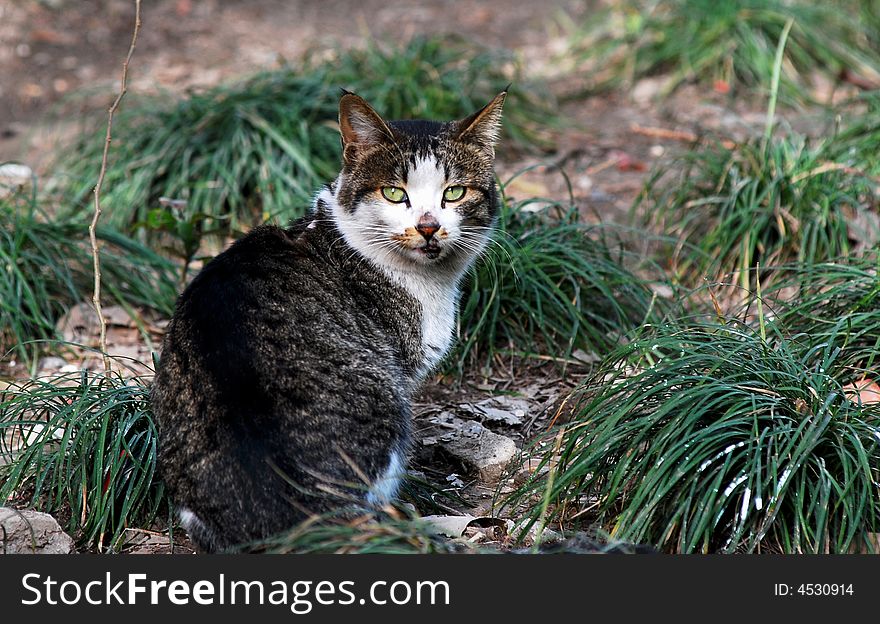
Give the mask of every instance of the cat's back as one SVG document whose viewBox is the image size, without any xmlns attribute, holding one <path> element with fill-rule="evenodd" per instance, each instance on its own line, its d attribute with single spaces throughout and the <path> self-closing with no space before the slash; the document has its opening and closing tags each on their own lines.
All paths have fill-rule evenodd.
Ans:
<svg viewBox="0 0 880 624">
<path fill-rule="evenodd" d="M 348 448 L 347 455 L 372 480 L 386 467 L 389 452 L 407 440 L 406 409 L 398 359 L 383 325 L 352 295 L 370 279 L 352 276 L 336 259 L 345 251 L 330 248 L 338 238 L 318 227 L 320 220 L 305 218 L 287 229 L 269 226 L 257 227 L 207 264 L 183 292 L 165 338 L 152 396 L 160 433 L 160 469 L 172 495 L 189 516 L 191 532 L 207 525 L 200 543 L 234 543 L 230 535 L 222 536 L 218 527 L 235 527 L 244 534 L 268 535 L 294 523 L 301 512 L 285 501 L 292 495 L 285 480 L 307 485 L 314 482 L 316 466 L 336 481 L 350 483 L 356 476 L 335 456 L 335 447 Z M 309 508 L 317 513 L 329 503 L 310 497 Z M 219 505 L 230 495 L 243 502 L 240 508 Z"/>
<path fill-rule="evenodd" d="M 209 320 L 222 321 L 223 311 L 238 315 L 246 310 L 253 312 L 274 300 L 295 297 L 315 290 L 314 282 L 319 280 L 324 288 L 333 287 L 333 273 L 326 264 L 320 266 L 320 259 L 315 257 L 314 249 L 304 238 L 306 225 L 300 220 L 288 229 L 267 225 L 255 228 L 209 262 L 182 293 L 178 302 L 175 320 L 190 319 L 203 326 L 198 317 L 206 314 Z"/>
<path fill-rule="evenodd" d="M 281 338 L 289 340 L 297 333 L 301 338 L 325 331 L 336 323 L 347 327 L 357 320 L 343 308 L 347 296 L 344 276 L 323 251 L 320 234 L 308 229 L 311 220 L 302 219 L 286 229 L 269 225 L 257 227 L 209 262 L 180 296 L 166 339 L 165 349 L 174 349 L 178 343 L 186 343 L 187 348 L 202 354 L 205 359 L 237 360 L 267 341 L 271 345 Z M 308 346 L 309 341 L 288 343 L 287 348 Z"/>
<path fill-rule="evenodd" d="M 173 405 L 188 400 L 183 394 L 195 388 L 203 395 L 215 396 L 218 409 L 236 410 L 243 404 L 253 405 L 260 393 L 273 393 L 276 397 L 294 394 L 303 400 L 319 377 L 330 383 L 334 366 L 355 362 L 385 367 L 385 338 L 372 317 L 352 302 L 349 275 L 333 261 L 332 251 L 326 248 L 333 242 L 306 217 L 286 229 L 273 226 L 259 226 L 209 262 L 182 293 L 165 338 L 155 394 Z"/>
</svg>

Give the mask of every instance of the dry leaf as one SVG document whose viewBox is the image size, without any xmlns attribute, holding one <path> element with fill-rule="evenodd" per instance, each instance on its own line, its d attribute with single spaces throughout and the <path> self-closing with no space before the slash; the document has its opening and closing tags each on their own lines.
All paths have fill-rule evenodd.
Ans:
<svg viewBox="0 0 880 624">
<path fill-rule="evenodd" d="M 461 537 L 469 527 L 488 528 L 497 528 L 502 530 L 505 534 L 508 533 L 513 524 L 511 521 L 489 516 L 485 516 L 477 517 L 469 515 L 454 516 L 450 515 L 433 515 L 423 517 L 420 519 L 430 525 L 439 533 L 448 537 L 455 538 Z M 493 530 L 493 534 L 498 532 Z"/>
<path fill-rule="evenodd" d="M 875 404 L 880 403 L 880 386 L 876 381 L 865 379 L 847 385 L 843 387 L 844 393 L 852 400 L 856 400 L 860 401 L 862 405 Z"/>
<path fill-rule="evenodd" d="M 720 94 L 728 94 L 731 88 L 729 82 L 722 80 L 714 80 L 713 87 L 714 91 Z"/>
</svg>

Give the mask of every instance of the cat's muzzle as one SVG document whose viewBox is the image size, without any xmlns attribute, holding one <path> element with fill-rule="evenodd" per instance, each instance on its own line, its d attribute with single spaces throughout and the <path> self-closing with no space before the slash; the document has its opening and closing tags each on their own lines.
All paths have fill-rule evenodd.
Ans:
<svg viewBox="0 0 880 624">
<path fill-rule="evenodd" d="M 439 245 L 435 240 L 431 240 L 421 247 L 419 249 L 422 253 L 430 259 L 435 259 L 439 257 L 441 253 L 441 249 Z"/>
</svg>

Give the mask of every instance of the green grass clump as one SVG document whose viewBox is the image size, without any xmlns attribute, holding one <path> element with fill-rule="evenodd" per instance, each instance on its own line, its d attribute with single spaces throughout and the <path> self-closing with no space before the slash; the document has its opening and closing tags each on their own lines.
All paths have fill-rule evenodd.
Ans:
<svg viewBox="0 0 880 624">
<path fill-rule="evenodd" d="M 149 406 L 149 391 L 143 380 L 97 375 L 83 371 L 54 377 L 33 379 L 14 383 L 0 393 L 0 500 L 28 494 L 30 506 L 51 513 L 70 514 L 65 527 L 82 544 L 112 551 L 121 547 L 126 527 L 145 527 L 154 519 L 164 499 L 164 487 L 154 478 L 157 444 L 156 428 Z"/>
<path fill-rule="evenodd" d="M 606 238 L 607 231 L 585 223 L 578 217 L 577 206 L 539 200 L 514 201 L 502 196 L 498 229 L 484 259 L 480 261 L 467 279 L 460 306 L 459 345 L 453 363 L 462 369 L 468 362 L 486 365 L 501 354 L 557 359 L 564 363 L 578 348 L 590 353 L 603 353 L 612 349 L 624 334 L 658 315 L 663 303 L 656 301 L 649 282 L 625 268 L 626 253 Z"/>
<path fill-rule="evenodd" d="M 74 304 L 91 298 L 93 283 L 92 257 L 88 242 L 88 221 L 86 216 L 57 218 L 45 213 L 33 194 L 19 193 L 0 199 L 0 355 L 11 349 L 21 358 L 33 361 L 42 346 L 29 341 L 56 338 L 56 321 Z M 173 264 L 143 245 L 111 228 L 99 227 L 97 234 L 100 241 L 104 292 L 107 300 L 125 306 L 145 306 L 169 315 L 173 309 L 176 293 Z"/>
<path fill-rule="evenodd" d="M 876 249 L 866 255 L 837 262 L 803 265 L 781 269 L 785 276 L 765 293 L 765 300 L 773 301 L 772 308 L 776 321 L 792 339 L 799 339 L 818 344 L 838 338 L 843 338 L 838 359 L 846 364 L 853 381 L 880 378 L 880 374 L 870 372 L 876 370 L 880 353 L 880 250 Z"/>
<path fill-rule="evenodd" d="M 756 266 L 768 267 L 796 261 L 807 264 L 847 255 L 856 241 L 868 238 L 877 233 L 857 231 L 853 228 L 871 228 L 870 212 L 877 210 L 876 183 L 853 163 L 843 159 L 833 138 L 815 142 L 794 133 L 761 141 L 753 140 L 729 149 L 719 145 L 702 146 L 682 159 L 680 173 L 669 175 L 659 172 L 650 179 L 635 206 L 642 208 L 649 221 L 680 241 L 673 258 L 673 270 L 677 279 L 690 284 L 699 283 L 703 277 L 719 278 L 738 271 L 744 288 L 754 290 L 750 279 Z"/>
<path fill-rule="evenodd" d="M 512 503 L 530 496 L 546 497 L 552 514 L 563 521 L 577 516 L 581 522 L 597 522 L 615 538 L 634 543 L 648 543 L 673 552 L 841 552 L 870 547 L 870 534 L 880 529 L 880 405 L 861 405 L 847 390 L 851 361 L 844 354 L 849 335 L 843 327 L 808 342 L 802 335 L 787 339 L 773 322 L 765 319 L 755 328 L 735 322 L 681 322 L 660 326 L 619 350 L 583 390 L 574 420 L 562 430 L 557 456 L 543 458 L 546 470 L 514 495 Z"/>
<path fill-rule="evenodd" d="M 124 230 L 147 221 L 151 210 L 158 208 L 160 196 L 187 201 L 182 220 L 205 219 L 207 228 L 232 229 L 274 218 L 284 221 L 304 213 L 320 185 L 335 177 L 341 161 L 337 120 L 340 91 L 344 87 L 368 99 L 387 119 L 412 118 L 450 119 L 463 117 L 484 105 L 510 82 L 514 83 L 505 110 L 505 128 L 509 139 L 523 147 L 537 140 L 533 127 L 552 125 L 554 117 L 546 96 L 522 81 L 514 58 L 503 52 L 480 48 L 457 38 L 415 38 L 401 47 L 388 49 L 371 43 L 366 49 L 343 52 L 334 58 L 314 58 L 298 68 L 289 67 L 262 73 L 235 84 L 218 86 L 179 100 L 165 96 L 131 100 L 118 116 L 114 131 L 113 157 L 105 178 L 103 202 L 108 211 L 107 223 Z M 88 203 L 103 148 L 103 137 L 99 131 L 87 131 L 70 147 L 61 163 L 75 207 Z"/>
<path fill-rule="evenodd" d="M 667 94 L 686 81 L 722 82 L 736 93 L 741 89 L 768 88 L 773 71 L 776 45 L 787 22 L 793 20 L 790 40 L 785 51 L 781 84 L 782 97 L 794 101 L 810 100 L 815 73 L 821 73 L 833 82 L 848 74 L 880 84 L 880 54 L 875 44 L 880 34 L 877 20 L 867 18 L 876 11 L 876 0 L 842 0 L 834 2 L 813 2 L 809 0 L 622 0 L 611 2 L 604 12 L 591 11 L 585 24 L 574 28 L 571 55 L 588 65 L 588 76 L 595 88 L 607 88 L 656 74 L 669 75 L 663 94 Z"/>
<path fill-rule="evenodd" d="M 485 47 L 457 36 L 417 36 L 403 46 L 387 49 L 372 42 L 364 49 L 356 49 L 340 54 L 336 60 L 314 59 L 305 66 L 314 72 L 316 67 L 330 66 L 325 77 L 331 85 L 330 97 L 335 121 L 339 86 L 354 91 L 371 102 L 385 119 L 424 119 L 447 120 L 461 118 L 483 107 L 506 86 L 510 86 L 509 95 L 505 102 L 503 120 L 505 137 L 501 149 L 512 145 L 524 150 L 533 150 L 537 147 L 553 147 L 546 140 L 546 130 L 560 124 L 553 96 L 544 84 L 523 75 L 519 59 L 514 54 L 503 49 Z"/>
<path fill-rule="evenodd" d="M 843 123 L 834 140 L 833 147 L 835 159 L 854 163 L 877 180 L 880 180 L 880 158 L 877 158 L 877 153 L 880 148 L 880 89 L 863 93 L 842 105 L 836 111 Z"/>
</svg>

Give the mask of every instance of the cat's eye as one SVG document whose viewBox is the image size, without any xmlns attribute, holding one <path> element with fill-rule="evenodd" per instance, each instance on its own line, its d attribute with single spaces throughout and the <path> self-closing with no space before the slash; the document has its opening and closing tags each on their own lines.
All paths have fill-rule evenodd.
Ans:
<svg viewBox="0 0 880 624">
<path fill-rule="evenodd" d="M 459 201 L 465 194 L 466 190 L 464 186 L 449 186 L 444 192 L 443 196 L 445 201 L 454 202 Z"/>
<path fill-rule="evenodd" d="M 381 189 L 382 194 L 385 199 L 391 202 L 397 203 L 401 203 L 407 200 L 407 194 L 401 187 L 387 186 Z"/>
</svg>

